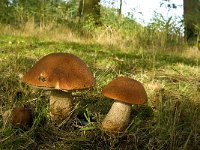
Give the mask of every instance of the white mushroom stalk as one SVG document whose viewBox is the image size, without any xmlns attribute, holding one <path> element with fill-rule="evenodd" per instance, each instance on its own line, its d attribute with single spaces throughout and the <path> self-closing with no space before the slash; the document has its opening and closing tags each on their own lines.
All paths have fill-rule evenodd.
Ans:
<svg viewBox="0 0 200 150">
<path fill-rule="evenodd" d="M 126 103 L 115 101 L 112 106 L 102 123 L 102 128 L 106 131 L 113 131 L 118 132 L 124 130 L 124 128 L 126 128 L 128 124 L 130 119 L 131 109 L 132 108 L 131 105 Z"/>
<path fill-rule="evenodd" d="M 51 91 L 50 100 L 50 115 L 53 121 L 54 120 L 63 120 L 67 118 L 70 114 L 72 110 L 72 96 L 71 92 L 66 92 L 59 90 L 53 90 Z"/>
</svg>

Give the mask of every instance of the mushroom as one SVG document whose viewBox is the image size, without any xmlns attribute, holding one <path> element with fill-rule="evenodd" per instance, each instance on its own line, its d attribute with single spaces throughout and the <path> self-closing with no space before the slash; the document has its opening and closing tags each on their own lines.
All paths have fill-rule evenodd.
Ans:
<svg viewBox="0 0 200 150">
<path fill-rule="evenodd" d="M 124 130 L 127 126 L 129 122 L 131 112 L 132 104 L 142 104 L 146 102 L 147 102 L 147 95 L 143 86 L 140 82 L 130 78 L 126 77 L 118 77 L 110 82 L 108 85 L 103 88 L 102 92 L 104 96 L 115 100 L 115 101 L 112 106 L 105 118 L 102 122 L 102 127 L 105 131 L 116 132 L 120 132 Z"/>
<path fill-rule="evenodd" d="M 31 85 L 45 89 L 49 89 L 51 90 L 50 99 L 50 116 L 51 116 L 53 120 L 63 120 L 70 114 L 72 107 L 72 91 L 75 90 L 84 89 L 89 88 L 95 85 L 95 80 L 92 74 L 87 66 L 81 59 L 76 56 L 72 54 L 66 53 L 53 53 L 48 55 L 47 55 L 42 58 L 24 75 L 22 80 L 26 83 Z"/>
<path fill-rule="evenodd" d="M 22 107 L 17 107 L 13 108 L 13 109 L 11 113 L 11 121 L 12 125 L 16 126 L 16 125 L 31 127 L 33 123 L 33 114 L 31 109 L 30 108 Z"/>
<path fill-rule="evenodd" d="M 31 127 L 33 123 L 33 113 L 32 109 L 27 107 L 18 106 L 16 107 L 15 107 L 6 111 L 3 113 L 3 117 L 4 125 L 9 124 L 13 125 L 11 126 L 27 127 Z"/>
</svg>

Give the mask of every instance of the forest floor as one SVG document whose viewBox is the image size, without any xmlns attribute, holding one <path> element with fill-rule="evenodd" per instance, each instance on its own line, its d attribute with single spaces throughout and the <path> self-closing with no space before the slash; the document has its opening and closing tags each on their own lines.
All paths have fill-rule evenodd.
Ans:
<svg viewBox="0 0 200 150">
<path fill-rule="evenodd" d="M 190 48 L 180 51 L 166 51 L 158 49 L 149 50 L 145 49 L 132 49 L 124 47 L 122 48 L 115 46 L 81 39 L 77 40 L 59 40 L 36 37 L 10 33 L 10 34 L 0 34 L 0 136 L 0 149 L 78 149 L 82 150 L 89 149 L 156 149 L 169 149 L 173 150 L 178 149 L 200 149 L 200 52 L 194 48 Z M 22 82 L 21 77 L 42 57 L 50 53 L 56 52 L 63 52 L 71 53 L 81 58 L 90 68 L 96 79 L 96 85 L 93 89 L 73 93 L 74 97 L 74 110 L 70 117 L 66 119 L 64 123 L 60 123 L 52 121 L 49 116 L 49 92 L 41 89 L 36 89 L 29 86 Z M 102 88 L 112 80 L 119 76 L 126 76 L 140 81 L 145 87 L 148 97 L 148 103 L 145 105 L 133 105 L 130 124 L 124 132 L 113 135 L 105 132 L 100 128 L 102 120 L 111 107 L 113 101 L 103 96 L 101 92 Z M 22 105 L 28 102 L 34 106 L 34 122 L 31 128 L 24 130 L 18 128 L 14 128 L 3 122 L 4 112 L 16 105 Z M 85 126 L 81 124 L 79 116 L 85 114 L 87 123 Z"/>
</svg>

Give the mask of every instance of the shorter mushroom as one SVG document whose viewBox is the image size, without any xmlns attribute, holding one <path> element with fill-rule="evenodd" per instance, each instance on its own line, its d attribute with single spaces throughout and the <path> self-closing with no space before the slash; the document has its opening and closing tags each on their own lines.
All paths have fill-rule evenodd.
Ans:
<svg viewBox="0 0 200 150">
<path fill-rule="evenodd" d="M 103 95 L 107 97 L 115 100 L 115 101 L 112 106 L 102 123 L 102 128 L 106 131 L 114 132 L 118 132 L 122 131 L 127 127 L 130 120 L 130 116 L 132 107 L 132 104 L 143 104 L 148 101 L 147 100 L 147 95 L 143 86 L 140 82 L 130 78 L 126 77 L 118 77 L 110 82 L 108 85 L 104 87 L 102 91 Z"/>
<path fill-rule="evenodd" d="M 37 87 L 48 90 L 48 89 L 51 90 L 50 99 L 50 116 L 51 116 L 53 120 L 63 120 L 67 117 L 68 117 L 72 109 L 72 91 L 75 90 L 86 89 L 91 87 L 95 85 L 95 80 L 92 74 L 86 64 L 78 57 L 72 54 L 66 53 L 53 53 L 48 55 L 47 55 L 40 59 L 23 77 L 23 81 L 28 84 Z"/>
<path fill-rule="evenodd" d="M 20 127 L 31 127 L 33 123 L 33 113 L 32 109 L 24 106 L 25 107 L 19 106 L 17 107 L 15 107 L 4 112 L 3 116 L 3 120 L 5 125 L 8 124 L 10 124 L 15 127 L 17 126 Z"/>
<path fill-rule="evenodd" d="M 13 126 L 17 126 L 18 125 L 24 127 L 31 127 L 33 123 L 33 113 L 31 109 L 30 108 L 22 107 L 17 107 L 13 108 L 13 109 L 11 113 L 11 122 Z"/>
</svg>

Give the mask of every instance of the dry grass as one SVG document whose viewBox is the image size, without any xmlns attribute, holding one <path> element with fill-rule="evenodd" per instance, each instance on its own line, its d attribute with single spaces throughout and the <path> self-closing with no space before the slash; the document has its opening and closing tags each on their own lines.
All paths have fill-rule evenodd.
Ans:
<svg viewBox="0 0 200 150">
<path fill-rule="evenodd" d="M 6 25 L 2 25 L 0 33 L 3 34 L 11 34 L 16 36 L 33 37 L 45 40 L 49 40 L 58 42 L 61 41 L 66 42 L 64 41 L 73 42 L 86 43 L 90 44 L 94 43 L 107 46 L 107 47 L 111 47 L 119 49 L 124 52 L 131 51 L 139 49 L 151 51 L 149 50 L 155 50 L 179 52 L 183 50 L 185 53 L 185 49 L 188 49 L 182 37 L 177 37 L 174 35 L 169 36 L 166 32 L 160 32 L 152 31 L 146 27 L 142 27 L 141 25 L 135 24 L 130 24 L 128 28 L 127 27 L 123 28 L 123 26 L 119 28 L 111 26 L 106 26 L 108 25 L 97 27 L 90 31 L 89 29 L 77 25 L 72 27 L 69 26 L 59 25 L 53 23 L 49 23 L 48 26 L 40 27 L 36 26 L 33 20 L 29 20 L 25 25 L 18 30 L 12 26 Z"/>
</svg>

